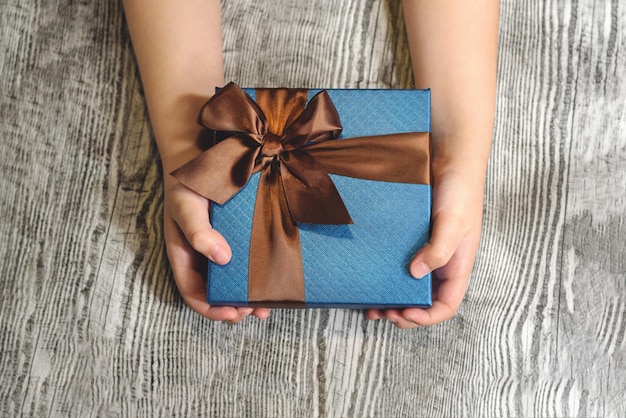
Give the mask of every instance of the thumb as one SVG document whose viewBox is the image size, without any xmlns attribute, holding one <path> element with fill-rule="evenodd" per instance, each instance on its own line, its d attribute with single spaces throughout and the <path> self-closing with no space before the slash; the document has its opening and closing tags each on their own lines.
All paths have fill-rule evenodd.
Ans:
<svg viewBox="0 0 626 418">
<path fill-rule="evenodd" d="M 217 264 L 225 264 L 229 262 L 232 256 L 232 252 L 230 247 L 222 235 L 212 227 L 209 221 L 208 210 L 208 201 L 190 190 L 185 188 L 176 191 L 181 193 L 176 199 L 176 203 L 172 206 L 171 215 L 173 219 L 178 225 L 187 240 L 194 250 L 202 254 Z"/>
<path fill-rule="evenodd" d="M 215 263 L 220 264 L 225 264 L 229 262 L 232 256 L 231 249 L 222 235 L 211 227 L 207 217 L 206 222 L 200 223 L 195 223 L 189 220 L 185 221 L 185 226 L 179 225 L 185 236 L 192 247 L 197 251 L 201 253 Z"/>
<path fill-rule="evenodd" d="M 433 271 L 446 265 L 450 260 L 456 251 L 464 236 L 465 232 L 462 227 L 462 217 L 440 213 L 433 218 L 433 225 L 431 237 L 428 244 L 420 249 L 410 263 L 410 274 L 416 278 L 420 278 Z"/>
</svg>

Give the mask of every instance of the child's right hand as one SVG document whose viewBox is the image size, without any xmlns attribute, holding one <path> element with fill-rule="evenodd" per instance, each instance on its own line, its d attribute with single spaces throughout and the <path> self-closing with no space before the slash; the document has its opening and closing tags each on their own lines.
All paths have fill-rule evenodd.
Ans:
<svg viewBox="0 0 626 418">
<path fill-rule="evenodd" d="M 197 145 L 201 129 L 196 122 L 199 109 L 213 93 L 216 86 L 223 86 L 223 71 L 220 0 L 190 0 L 182 2 L 167 0 L 123 0 L 124 10 L 140 72 L 153 131 L 161 158 L 164 175 L 164 235 L 168 256 L 177 286 L 185 302 L 198 313 L 212 320 L 237 322 L 251 314 L 264 319 L 270 312 L 266 309 L 210 307 L 205 300 L 205 256 L 221 263 L 228 262 L 231 256 L 230 248 L 222 236 L 211 228 L 208 217 L 208 201 L 180 185 L 169 173 L 201 152 Z"/>
<path fill-rule="evenodd" d="M 430 242 L 419 251 L 411 263 L 410 273 L 417 278 L 422 277 L 429 272 L 433 271 L 433 306 L 425 309 L 416 308 L 379 310 L 368 310 L 367 317 L 373 320 L 386 318 L 402 329 L 434 325 L 452 318 L 457 312 L 466 293 L 478 249 L 481 234 L 484 185 L 486 162 L 481 158 L 473 160 L 466 157 L 468 153 L 458 153 L 457 158 L 433 159 L 433 202 L 432 233 Z M 468 140 L 460 137 L 451 143 L 464 143 Z"/>
<path fill-rule="evenodd" d="M 186 304 L 199 314 L 211 320 L 222 321 L 233 323 L 239 322 L 249 315 L 253 315 L 261 319 L 266 319 L 269 315 L 269 309 L 257 308 L 212 307 L 206 303 L 205 257 L 218 264 L 227 264 L 232 256 L 230 247 L 221 234 L 212 228 L 209 219 L 209 201 L 176 181 L 168 175 L 164 173 L 164 234 L 167 252 L 176 284 Z"/>
</svg>

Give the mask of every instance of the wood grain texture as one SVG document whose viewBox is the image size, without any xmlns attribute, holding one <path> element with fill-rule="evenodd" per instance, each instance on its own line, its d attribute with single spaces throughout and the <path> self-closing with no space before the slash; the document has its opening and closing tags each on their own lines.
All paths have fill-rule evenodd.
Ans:
<svg viewBox="0 0 626 418">
<path fill-rule="evenodd" d="M 162 242 L 162 199 L 160 166 L 149 128 L 131 47 L 119 2 L 56 2 L 0 0 L 1 43 L 0 68 L 0 267 L 2 296 L 0 307 L 0 416 L 329 416 L 419 416 L 622 417 L 626 415 L 626 121 L 626 3 L 615 0 L 502 0 L 496 131 L 486 191 L 483 240 L 468 295 L 456 319 L 435 327 L 403 332 L 384 322 L 368 322 L 360 311 L 275 311 L 266 323 L 250 319 L 236 327 L 202 320 L 184 305 L 172 282 Z M 294 86 L 337 88 L 407 88 L 412 81 L 400 6 L 396 0 L 308 1 L 223 1 L 224 41 L 227 78 L 248 86 Z"/>
</svg>

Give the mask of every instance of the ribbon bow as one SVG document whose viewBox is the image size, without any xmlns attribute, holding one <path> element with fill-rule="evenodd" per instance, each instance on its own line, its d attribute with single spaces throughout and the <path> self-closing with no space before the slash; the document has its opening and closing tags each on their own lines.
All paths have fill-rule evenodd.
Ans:
<svg viewBox="0 0 626 418">
<path fill-rule="evenodd" d="M 256 89 L 256 103 L 234 83 L 229 83 L 209 100 L 200 111 L 199 123 L 206 128 L 227 134 L 227 137 L 172 173 L 176 179 L 199 194 L 222 205 L 243 188 L 254 173 L 260 172 L 260 176 L 252 224 L 248 273 L 249 303 L 267 306 L 275 303 L 292 305 L 304 302 L 304 275 L 297 223 L 330 224 L 349 224 L 353 221 L 328 173 L 373 180 L 412 183 L 430 183 L 430 176 L 428 132 L 409 133 L 336 140 L 342 130 L 338 114 L 326 90 L 316 94 L 306 106 L 308 91 L 304 89 Z"/>
</svg>

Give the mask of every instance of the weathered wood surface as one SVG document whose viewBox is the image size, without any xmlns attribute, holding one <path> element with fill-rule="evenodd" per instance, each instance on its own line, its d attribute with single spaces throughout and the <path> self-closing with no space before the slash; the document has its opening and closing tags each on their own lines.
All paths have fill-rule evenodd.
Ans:
<svg viewBox="0 0 626 418">
<path fill-rule="evenodd" d="M 183 305 L 171 278 L 162 246 L 160 169 L 148 125 L 130 44 L 118 2 L 56 2 L 1 0 L 0 5 L 2 54 L 0 58 L 0 271 L 3 291 L 0 306 L 0 415 L 5 416 L 451 416 L 626 416 L 626 76 L 626 3 L 616 0 L 506 0 L 502 1 L 497 125 L 486 193 L 484 238 L 469 292 L 457 317 L 441 326 L 402 332 L 384 322 L 368 322 L 359 311 L 275 311 L 267 323 L 251 319 L 236 327 L 202 320 Z M 411 77 L 401 14 L 396 0 L 308 1 L 223 1 L 224 46 L 228 78 L 244 85 L 334 87 L 411 87 Z"/>
</svg>

